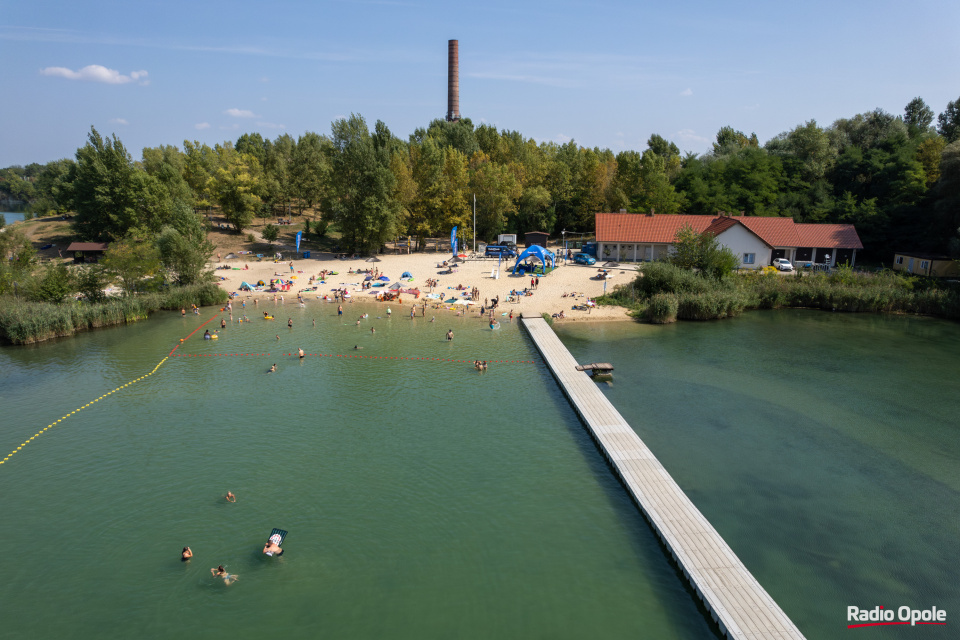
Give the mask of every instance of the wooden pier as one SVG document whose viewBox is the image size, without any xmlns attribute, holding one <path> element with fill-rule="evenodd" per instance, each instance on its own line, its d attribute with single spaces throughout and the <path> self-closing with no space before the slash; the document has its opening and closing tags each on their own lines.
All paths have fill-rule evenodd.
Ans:
<svg viewBox="0 0 960 640">
<path fill-rule="evenodd" d="M 523 317 L 522 322 L 563 391 L 625 486 L 660 538 L 721 630 L 727 637 L 747 640 L 774 639 L 778 640 L 803 639 L 803 635 L 743 564 L 723 539 L 676 483 L 663 466 L 585 372 L 576 371 L 577 363 L 544 319 Z"/>
</svg>

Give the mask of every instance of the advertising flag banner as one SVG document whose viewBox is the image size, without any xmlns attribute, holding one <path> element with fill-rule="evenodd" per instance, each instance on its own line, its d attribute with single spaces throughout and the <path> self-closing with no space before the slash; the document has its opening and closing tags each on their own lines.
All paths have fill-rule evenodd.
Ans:
<svg viewBox="0 0 960 640">
<path fill-rule="evenodd" d="M 456 236 L 458 227 L 454 226 L 451 232 L 451 245 L 453 256 L 457 256 L 457 238 Z"/>
<path fill-rule="evenodd" d="M 298 231 L 296 235 L 296 251 L 299 252 L 302 234 L 302 231 Z"/>
</svg>

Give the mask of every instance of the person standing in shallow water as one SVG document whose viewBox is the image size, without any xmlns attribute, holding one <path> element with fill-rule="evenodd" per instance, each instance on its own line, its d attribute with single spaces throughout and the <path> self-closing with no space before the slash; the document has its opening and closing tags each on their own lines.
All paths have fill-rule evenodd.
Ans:
<svg viewBox="0 0 960 640">
<path fill-rule="evenodd" d="M 450 328 L 446 334 L 446 339 L 451 342 L 454 338 L 454 332 Z"/>
<path fill-rule="evenodd" d="M 181 562 L 187 562 L 193 557 L 193 553 L 189 546 L 185 546 L 182 551 L 181 556 Z"/>
</svg>

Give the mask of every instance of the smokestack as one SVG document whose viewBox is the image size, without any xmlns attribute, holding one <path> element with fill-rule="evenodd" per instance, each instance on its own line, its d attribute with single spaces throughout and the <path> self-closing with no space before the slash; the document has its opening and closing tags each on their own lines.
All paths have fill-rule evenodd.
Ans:
<svg viewBox="0 0 960 640">
<path fill-rule="evenodd" d="M 446 121 L 453 122 L 460 120 L 459 103 L 459 79 L 458 56 L 458 40 L 448 40 L 448 109 L 446 117 Z"/>
</svg>

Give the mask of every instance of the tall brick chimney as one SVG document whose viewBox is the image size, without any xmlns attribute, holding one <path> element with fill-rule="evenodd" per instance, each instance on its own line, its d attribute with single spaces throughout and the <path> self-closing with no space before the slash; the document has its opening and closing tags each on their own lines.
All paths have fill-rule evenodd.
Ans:
<svg viewBox="0 0 960 640">
<path fill-rule="evenodd" d="M 448 108 L 446 117 L 446 121 L 453 122 L 460 120 L 459 102 L 459 77 L 458 54 L 458 40 L 448 40 Z"/>
</svg>

